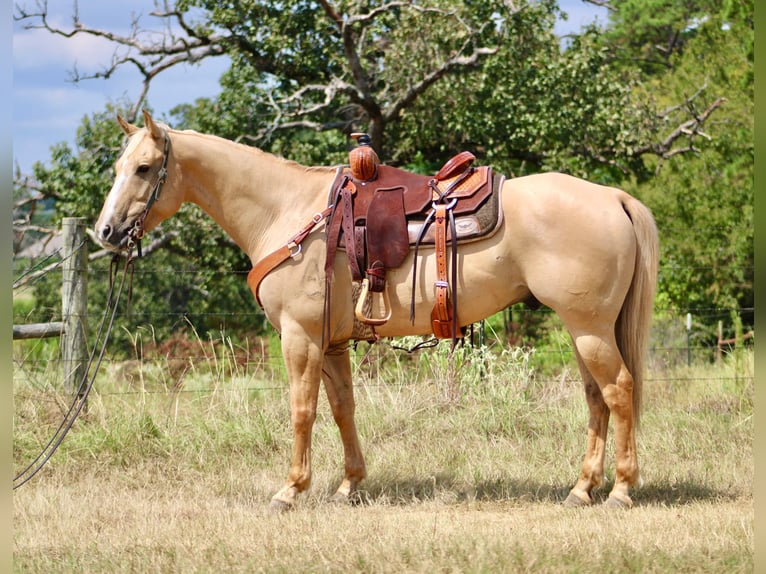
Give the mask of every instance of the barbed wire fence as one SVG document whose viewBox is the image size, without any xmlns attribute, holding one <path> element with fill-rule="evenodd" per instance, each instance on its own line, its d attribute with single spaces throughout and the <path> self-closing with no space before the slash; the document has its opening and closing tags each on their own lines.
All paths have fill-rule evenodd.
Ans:
<svg viewBox="0 0 766 574">
<path fill-rule="evenodd" d="M 192 309 L 168 313 L 159 306 L 148 312 L 130 311 L 130 320 L 133 325 L 134 357 L 112 354 L 105 357 L 105 363 L 113 365 L 112 371 L 128 377 L 130 369 L 135 369 L 137 360 L 153 362 L 167 370 L 163 376 L 179 392 L 206 392 L 205 389 L 182 389 L 182 383 L 191 365 L 219 359 L 213 355 L 223 347 L 232 372 L 258 373 L 260 379 L 274 381 L 274 385 L 264 387 L 261 383 L 253 390 L 286 389 L 286 382 L 281 355 L 268 344 L 268 336 L 260 336 L 235 343 L 236 334 L 227 331 L 225 325 L 235 319 L 239 323 L 262 325 L 265 317 L 253 301 L 251 310 L 198 312 Z M 733 316 L 754 312 L 754 308 L 655 308 L 657 336 L 653 336 L 649 351 L 650 371 L 661 373 L 674 366 L 720 361 L 727 354 L 754 338 L 752 330 L 745 333 L 730 321 Z M 53 283 L 65 284 L 65 278 L 56 279 L 64 270 L 67 261 L 77 260 L 80 267 L 108 253 L 102 252 L 88 254 L 87 241 L 81 238 L 66 251 L 60 248 L 32 261 L 30 265 L 20 270 L 13 284 L 15 292 L 22 293 L 32 288 L 37 280 L 44 278 Z M 30 352 L 26 354 L 14 354 L 14 368 L 31 373 L 49 372 L 74 360 L 60 353 L 57 360 L 40 353 Z M 359 343 L 354 345 L 353 355 L 357 367 L 374 365 L 400 352 L 391 345 Z M 534 349 L 534 353 L 543 360 L 566 366 L 574 360 L 571 344 L 567 337 L 562 337 L 557 348 Z M 66 321 L 71 320 L 72 312 L 62 308 L 62 320 L 36 325 L 37 334 L 16 337 L 23 327 L 14 325 L 14 338 L 52 337 L 66 332 Z M 170 341 L 156 341 L 151 324 L 159 320 L 165 320 L 172 315 L 177 324 L 186 324 Z M 137 266 L 135 272 L 139 281 L 163 274 L 201 274 L 199 268 L 173 269 L 153 267 L 150 263 Z M 193 325 L 200 321 L 222 325 L 216 337 L 200 337 Z M 243 280 L 250 269 L 204 269 L 205 274 L 241 275 Z M 89 269 L 82 271 L 89 281 L 108 281 L 107 271 Z M 496 331 L 489 337 L 493 345 L 501 347 L 508 345 L 507 334 Z M 513 310 L 516 315 L 554 313 L 545 307 L 534 311 L 518 307 Z M 83 301 L 78 301 L 76 320 L 87 326 L 87 310 L 83 311 Z M 718 326 L 716 342 L 711 344 L 708 327 L 700 330 L 699 325 L 708 326 L 716 322 Z M 660 382 L 666 379 L 660 374 L 650 375 L 648 379 Z M 667 269 L 660 267 L 660 273 L 678 270 L 676 265 Z M 73 299 L 70 292 L 61 300 Z"/>
</svg>

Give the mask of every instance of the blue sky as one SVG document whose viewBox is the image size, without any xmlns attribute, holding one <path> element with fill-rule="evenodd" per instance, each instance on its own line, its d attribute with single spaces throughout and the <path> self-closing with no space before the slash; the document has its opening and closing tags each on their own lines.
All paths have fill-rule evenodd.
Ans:
<svg viewBox="0 0 766 574">
<path fill-rule="evenodd" d="M 13 22 L 13 140 L 14 170 L 17 162 L 23 173 L 29 173 L 35 161 L 49 161 L 51 145 L 65 140 L 73 145 L 75 134 L 83 116 L 104 109 L 107 103 L 126 97 L 133 102 L 139 94 L 141 77 L 136 70 L 126 67 L 107 80 L 95 79 L 73 84 L 69 79 L 75 64 L 81 74 L 101 70 L 110 62 L 114 49 L 107 41 L 82 35 L 68 38 L 53 35 L 43 30 L 24 30 L 22 22 Z M 193 102 L 198 97 L 213 97 L 219 92 L 218 79 L 228 66 L 228 58 L 209 58 L 196 66 L 177 66 L 159 75 L 152 83 L 148 98 L 157 115 L 164 114 L 177 104 Z M 80 20 L 90 27 L 103 29 L 127 35 L 133 16 L 139 16 L 142 28 L 162 30 L 160 20 L 149 15 L 154 8 L 154 0 L 77 0 Z M 569 17 L 567 21 L 558 23 L 556 31 L 561 34 L 577 30 L 595 20 L 606 23 L 605 10 L 579 0 L 559 0 L 559 4 Z M 69 30 L 72 20 L 73 0 L 48 0 L 50 23 Z M 34 0 L 17 0 L 17 4 L 34 11 Z"/>
</svg>

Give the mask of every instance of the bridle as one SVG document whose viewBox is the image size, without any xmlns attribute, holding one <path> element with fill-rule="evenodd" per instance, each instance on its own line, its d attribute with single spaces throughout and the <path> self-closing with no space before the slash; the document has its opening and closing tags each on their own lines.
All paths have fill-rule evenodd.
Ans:
<svg viewBox="0 0 766 574">
<path fill-rule="evenodd" d="M 120 299 L 128 275 L 128 299 L 132 288 L 132 278 L 134 265 L 133 248 L 137 249 L 138 257 L 141 257 L 141 247 L 140 242 L 145 233 L 144 222 L 151 208 L 160 196 L 161 189 L 167 178 L 167 166 L 170 144 L 168 132 L 163 129 L 164 137 L 164 157 L 151 194 L 143 211 L 128 233 L 126 260 L 119 285 L 116 280 L 119 272 L 118 265 L 120 254 L 115 254 L 110 265 L 109 286 L 106 308 L 97 333 L 95 342 L 77 392 L 62 421 L 52 437 L 33 461 L 14 477 L 13 482 L 14 490 L 26 483 L 39 472 L 52 456 L 62 442 L 85 405 L 102 361 L 113 325 Z M 98 342 L 103 338 L 97 355 Z"/>
<path fill-rule="evenodd" d="M 142 256 L 140 240 L 145 236 L 145 230 L 144 226 L 146 218 L 151 208 L 159 198 L 163 184 L 166 182 L 168 173 L 167 168 L 170 146 L 170 139 L 168 135 L 167 130 L 163 129 L 164 139 L 164 149 L 163 160 L 157 175 L 155 184 L 143 211 L 134 224 L 128 233 L 128 239 L 127 246 L 130 251 L 135 247 L 137 250 L 138 258 Z"/>
</svg>

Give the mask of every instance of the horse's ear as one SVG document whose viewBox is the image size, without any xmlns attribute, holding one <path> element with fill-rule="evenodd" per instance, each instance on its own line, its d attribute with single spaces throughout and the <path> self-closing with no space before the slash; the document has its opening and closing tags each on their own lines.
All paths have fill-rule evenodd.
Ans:
<svg viewBox="0 0 766 574">
<path fill-rule="evenodd" d="M 145 125 L 150 131 L 152 135 L 155 139 L 159 139 L 163 137 L 163 133 L 161 129 L 156 125 L 148 111 L 145 109 L 142 110 L 144 117 L 145 121 Z"/>
<path fill-rule="evenodd" d="M 117 115 L 117 120 L 122 129 L 127 136 L 131 136 L 134 133 L 140 129 L 136 126 L 131 124 L 119 115 Z"/>
</svg>

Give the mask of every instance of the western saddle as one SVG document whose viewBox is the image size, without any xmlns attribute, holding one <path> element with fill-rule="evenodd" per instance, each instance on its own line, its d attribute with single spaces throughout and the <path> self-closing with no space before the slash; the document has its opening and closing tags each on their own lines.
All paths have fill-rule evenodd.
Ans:
<svg viewBox="0 0 766 574">
<path fill-rule="evenodd" d="M 472 167 L 475 156 L 468 151 L 461 152 L 448 161 L 434 176 L 423 176 L 380 164 L 367 134 L 354 133 L 358 145 L 349 154 L 349 166 L 340 171 L 332 187 L 329 202 L 333 207 L 327 227 L 327 253 L 325 269 L 328 293 L 328 302 L 336 250 L 345 249 L 352 278 L 361 282 L 362 288 L 355 307 L 356 320 L 373 327 L 384 324 L 390 318 L 391 310 L 386 287 L 386 270 L 399 267 L 413 248 L 415 252 L 410 320 L 414 322 L 414 298 L 418 250 L 422 244 L 433 244 L 436 253 L 437 277 L 435 284 L 435 302 L 431 315 L 432 329 L 435 337 L 456 340 L 462 333 L 457 311 L 457 298 L 454 293 L 457 282 L 457 259 L 456 238 L 475 238 L 496 228 L 499 217 L 499 201 L 492 190 L 500 186 L 489 167 Z M 371 305 L 368 299 L 375 294 L 381 294 L 383 310 L 378 317 L 369 309 L 381 307 Z M 488 216 L 480 217 L 476 215 L 486 203 Z M 450 263 L 447 257 L 447 242 L 452 243 Z"/>
<path fill-rule="evenodd" d="M 504 177 L 493 173 L 490 167 L 473 167 L 474 155 L 464 150 L 452 158 L 433 176 L 424 176 L 381 164 L 367 134 L 353 133 L 358 144 L 349 154 L 349 165 L 340 169 L 331 187 L 328 207 L 316 215 L 283 246 L 256 263 L 248 276 L 248 283 L 259 304 L 258 287 L 265 276 L 283 262 L 298 255 L 301 243 L 321 221 L 326 220 L 326 284 L 323 334 L 327 335 L 334 263 L 337 251 L 345 250 L 352 279 L 362 285 L 355 307 L 356 320 L 371 330 L 376 339 L 374 328 L 387 322 L 392 314 L 386 287 L 386 270 L 400 267 L 412 248 L 414 252 L 410 321 L 414 321 L 414 295 L 416 286 L 418 251 L 421 245 L 432 245 L 436 253 L 437 279 L 434 284 L 435 301 L 431 316 L 432 331 L 437 338 L 451 339 L 453 346 L 463 334 L 457 311 L 457 298 L 454 292 L 457 281 L 457 242 L 474 240 L 491 234 L 498 229 L 502 214 L 499 192 Z M 450 262 L 447 257 L 447 242 L 452 244 Z M 382 311 L 376 316 L 372 309 L 382 307 Z M 374 306 L 372 299 L 375 294 L 380 298 Z"/>
</svg>

